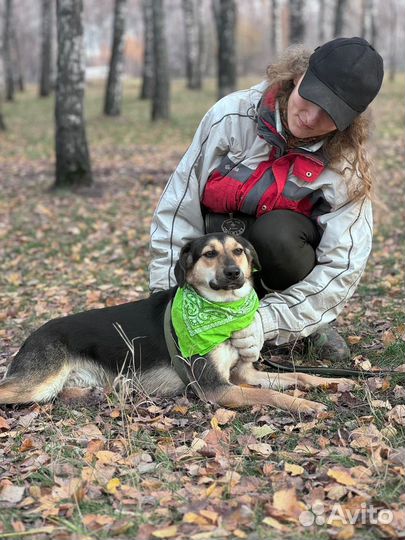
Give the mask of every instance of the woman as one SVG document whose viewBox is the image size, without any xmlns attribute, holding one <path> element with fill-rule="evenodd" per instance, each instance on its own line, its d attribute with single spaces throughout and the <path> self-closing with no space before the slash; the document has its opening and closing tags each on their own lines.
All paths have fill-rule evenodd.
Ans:
<svg viewBox="0 0 405 540">
<path fill-rule="evenodd" d="M 192 143 L 166 186 L 154 215 L 151 231 L 151 248 L 150 287 L 153 292 L 175 285 L 173 270 L 179 251 L 186 241 L 208 232 L 222 230 L 244 235 L 251 241 L 259 255 L 262 270 L 256 281 L 256 288 L 262 300 L 254 323 L 244 331 L 235 333 L 233 342 L 243 357 L 257 358 L 265 339 L 279 345 L 319 332 L 335 319 L 357 287 L 371 249 L 372 231 L 371 193 L 372 181 L 365 146 L 367 135 L 367 120 L 363 114 L 380 89 L 383 77 L 383 60 L 365 39 L 356 37 L 335 39 L 317 48 L 311 56 L 299 46 L 289 48 L 278 62 L 268 68 L 268 80 L 248 90 L 233 93 L 216 103 L 203 118 Z M 328 331 L 329 344 L 338 343 L 335 357 L 343 356 L 335 332 Z"/>
</svg>

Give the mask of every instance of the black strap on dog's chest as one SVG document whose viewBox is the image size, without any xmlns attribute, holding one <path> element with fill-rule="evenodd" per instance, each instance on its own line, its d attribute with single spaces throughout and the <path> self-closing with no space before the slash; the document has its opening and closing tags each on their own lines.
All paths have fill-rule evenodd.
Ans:
<svg viewBox="0 0 405 540">
<path fill-rule="evenodd" d="M 164 318 L 164 335 L 166 343 L 167 348 L 170 356 L 172 365 L 176 372 L 186 386 L 191 382 L 187 374 L 187 368 L 185 364 L 185 359 L 183 359 L 179 353 L 178 345 L 173 333 L 171 322 L 171 314 L 172 300 L 170 300 L 166 307 Z"/>
</svg>

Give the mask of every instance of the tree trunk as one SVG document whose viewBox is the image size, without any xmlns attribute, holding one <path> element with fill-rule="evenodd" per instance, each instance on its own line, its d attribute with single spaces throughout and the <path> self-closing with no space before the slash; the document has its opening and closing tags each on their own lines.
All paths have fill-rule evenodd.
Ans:
<svg viewBox="0 0 405 540">
<path fill-rule="evenodd" d="M 117 116 L 121 114 L 122 94 L 122 79 L 124 56 L 125 14 L 126 16 L 126 0 L 115 0 L 114 24 L 112 48 L 109 73 L 105 97 L 104 110 L 104 114 L 111 116 Z"/>
<path fill-rule="evenodd" d="M 341 37 L 344 32 L 344 15 L 346 10 L 347 0 L 336 0 L 335 10 L 334 25 L 334 37 Z"/>
<path fill-rule="evenodd" d="M 290 31 L 290 35 L 289 40 L 290 44 L 299 43 L 303 43 L 305 34 L 304 15 L 304 4 L 303 0 L 290 0 L 289 2 L 290 14 L 289 19 Z"/>
<path fill-rule="evenodd" d="M 218 38 L 218 95 L 219 99 L 235 90 L 237 77 L 236 73 L 236 55 L 235 40 L 236 18 L 236 7 L 235 0 L 214 0 L 213 5 Z"/>
<path fill-rule="evenodd" d="M 84 81 L 83 22 L 83 0 L 57 0 L 57 32 L 58 46 L 55 115 L 56 125 L 55 136 L 56 158 L 56 188 L 75 187 L 92 184 L 92 177 L 85 129 L 83 107 L 84 90 L 85 86 Z"/>
<path fill-rule="evenodd" d="M 376 46 L 377 35 L 376 14 L 376 2 L 373 0 L 362 0 L 362 14 L 361 21 L 362 21 L 361 28 L 361 36 L 366 39 L 374 46 Z"/>
<path fill-rule="evenodd" d="M 154 89 L 152 105 L 152 120 L 168 119 L 170 115 L 170 81 L 168 59 L 165 31 L 165 18 L 163 0 L 153 0 L 153 44 L 154 66 Z"/>
<path fill-rule="evenodd" d="M 325 14 L 326 0 L 319 0 L 319 8 L 318 29 L 318 37 L 319 45 L 323 44 L 325 41 L 326 32 L 325 31 L 326 19 Z"/>
<path fill-rule="evenodd" d="M 140 99 L 149 99 L 153 98 L 154 80 L 154 71 L 153 48 L 153 19 L 152 0 L 143 0 L 142 6 L 144 27 L 144 47 L 143 70 L 143 76 Z"/>
<path fill-rule="evenodd" d="M 202 80 L 201 65 L 202 61 L 201 56 L 201 34 L 202 30 L 200 22 L 201 18 L 198 10 L 201 5 L 200 0 L 183 0 L 182 4 L 183 8 L 185 27 L 186 68 L 187 86 L 190 89 L 201 89 L 202 85 Z"/>
<path fill-rule="evenodd" d="M 396 0 L 390 0 L 390 7 L 389 34 L 390 38 L 389 43 L 389 52 L 388 56 L 389 64 L 389 80 L 394 81 L 396 74 L 397 62 L 396 64 L 397 52 L 397 33 L 398 29 L 397 20 L 397 9 Z"/>
<path fill-rule="evenodd" d="M 6 127 L 2 111 L 2 107 L 1 96 L 0 98 L 0 131 L 5 131 L 6 129 Z"/>
<path fill-rule="evenodd" d="M 3 44 L 4 75 L 5 83 L 5 96 L 7 101 L 13 101 L 15 90 L 12 59 L 12 0 L 6 0 L 5 6 L 4 19 Z"/>
<path fill-rule="evenodd" d="M 41 46 L 40 69 L 39 94 L 42 97 L 46 97 L 50 95 L 52 89 L 51 78 L 52 52 L 52 0 L 42 0 L 41 13 Z"/>
<path fill-rule="evenodd" d="M 281 9 L 280 0 L 271 0 L 271 11 L 270 34 L 270 59 L 273 60 L 278 57 L 281 51 L 282 47 L 282 30 Z"/>
<path fill-rule="evenodd" d="M 24 78 L 21 57 L 20 51 L 19 40 L 16 27 L 15 20 L 12 23 L 12 42 L 14 50 L 15 56 L 15 63 L 16 71 L 15 69 L 16 81 L 16 86 L 20 92 L 24 92 L 25 90 Z"/>
</svg>

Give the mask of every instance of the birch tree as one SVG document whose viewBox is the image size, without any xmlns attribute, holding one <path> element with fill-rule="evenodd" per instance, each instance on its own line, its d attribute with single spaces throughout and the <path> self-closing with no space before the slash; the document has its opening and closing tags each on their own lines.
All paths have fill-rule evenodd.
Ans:
<svg viewBox="0 0 405 540">
<path fill-rule="evenodd" d="M 325 29 L 326 23 L 325 11 L 326 5 L 326 0 L 319 0 L 319 7 L 318 28 L 318 38 L 319 44 L 321 44 L 325 42 L 326 37 L 326 33 Z"/>
<path fill-rule="evenodd" d="M 270 47 L 271 59 L 277 58 L 281 51 L 282 47 L 282 28 L 281 11 L 281 7 L 280 0 L 271 0 L 270 38 Z"/>
<path fill-rule="evenodd" d="M 200 0 L 182 0 L 184 18 L 185 34 L 186 69 L 187 87 L 190 89 L 201 89 L 202 85 L 202 60 L 201 56 L 202 50 L 201 4 Z"/>
<path fill-rule="evenodd" d="M 235 0 L 213 0 L 213 7 L 218 39 L 218 95 L 219 99 L 235 90 L 237 78 L 236 63 L 235 31 L 236 29 L 236 5 Z"/>
<path fill-rule="evenodd" d="M 104 108 L 104 114 L 111 116 L 117 116 L 121 114 L 122 96 L 122 78 L 124 58 L 125 14 L 126 16 L 126 0 L 115 0 L 114 20 L 113 37 L 109 73 L 106 89 Z"/>
<path fill-rule="evenodd" d="M 153 20 L 153 44 L 154 66 L 154 88 L 152 106 L 152 120 L 155 121 L 161 119 L 168 119 L 170 115 L 170 80 L 165 30 L 165 17 L 163 0 L 153 0 L 152 4 Z"/>
<path fill-rule="evenodd" d="M 364 38 L 368 40 L 371 44 L 376 46 L 377 36 L 377 26 L 376 21 L 377 17 L 376 10 L 376 4 L 375 0 L 362 0 L 361 35 Z"/>
<path fill-rule="evenodd" d="M 153 19 L 152 0 L 143 0 L 142 4 L 142 8 L 144 28 L 144 43 L 143 64 L 142 83 L 140 97 L 142 99 L 149 99 L 153 98 L 154 80 L 153 43 Z"/>
<path fill-rule="evenodd" d="M 343 36 L 344 30 L 344 15 L 346 11 L 347 0 L 336 0 L 335 8 L 334 21 L 334 30 L 333 34 L 335 38 Z"/>
<path fill-rule="evenodd" d="M 4 22 L 3 31 L 3 56 L 4 68 L 5 90 L 5 97 L 7 101 L 13 101 L 14 99 L 15 88 L 12 55 L 12 6 L 13 8 L 12 0 L 5 0 Z"/>
<path fill-rule="evenodd" d="M 56 188 L 65 187 L 70 188 L 92 184 L 92 176 L 85 129 L 83 105 L 84 95 L 84 73 L 83 26 L 83 0 L 57 0 L 57 39 L 58 45 L 55 113 L 56 128 L 55 133 L 56 161 Z"/>
<path fill-rule="evenodd" d="M 52 87 L 51 80 L 52 66 L 52 0 L 42 0 L 41 5 L 41 30 L 40 69 L 39 92 L 40 97 L 46 97 L 50 95 Z"/>
<path fill-rule="evenodd" d="M 289 25 L 290 29 L 289 40 L 290 44 L 298 43 L 302 43 L 304 40 L 305 31 L 304 16 L 304 4 L 303 0 L 289 0 Z"/>
</svg>

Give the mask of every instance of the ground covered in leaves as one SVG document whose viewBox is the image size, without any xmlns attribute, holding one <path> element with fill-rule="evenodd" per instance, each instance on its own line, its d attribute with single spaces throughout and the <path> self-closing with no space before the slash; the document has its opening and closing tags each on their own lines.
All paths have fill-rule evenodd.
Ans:
<svg viewBox="0 0 405 540">
<path fill-rule="evenodd" d="M 263 408 L 235 412 L 202 404 L 192 396 L 166 401 L 133 394 L 125 382 L 109 397 L 95 390 L 86 404 L 61 402 L 40 406 L 0 407 L 0 538 L 76 539 L 97 538 L 261 539 L 274 538 L 404 538 L 405 522 L 405 388 L 398 376 L 364 378 L 358 390 L 316 391 L 310 397 L 328 403 L 328 411 L 314 419 Z M 173 122 L 148 128 L 149 105 L 137 100 L 137 85 L 127 84 L 124 117 L 112 121 L 101 117 L 102 92 L 98 86 L 88 89 L 88 127 L 95 186 L 79 193 L 48 191 L 53 182 L 52 100 L 39 101 L 32 90 L 4 109 L 9 132 L 0 135 L 0 252 L 2 261 L 0 311 L 0 376 L 28 333 L 50 318 L 90 308 L 117 304 L 147 296 L 147 267 L 150 218 L 165 182 L 188 144 L 199 118 L 215 99 L 212 85 L 198 95 L 183 90 L 179 82 L 173 94 Z M 405 322 L 403 298 L 404 244 L 403 79 L 386 85 L 375 106 L 377 121 L 372 140 L 379 189 L 374 250 L 361 286 L 336 324 L 352 346 L 351 366 L 370 372 L 379 367 L 404 369 Z M 294 346 L 284 354 L 284 360 L 320 362 L 310 354 L 304 360 Z"/>
</svg>

